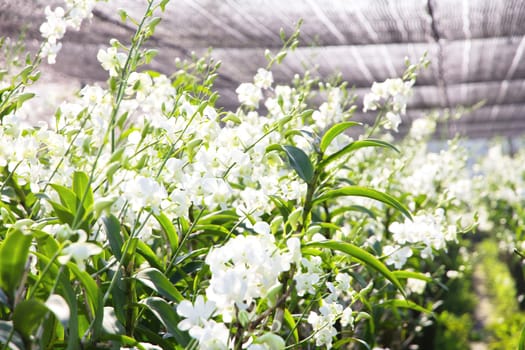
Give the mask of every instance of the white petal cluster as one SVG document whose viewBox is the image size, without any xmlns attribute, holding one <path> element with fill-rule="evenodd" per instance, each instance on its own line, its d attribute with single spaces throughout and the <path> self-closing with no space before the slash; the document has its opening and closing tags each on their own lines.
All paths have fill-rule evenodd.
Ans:
<svg viewBox="0 0 525 350">
<path fill-rule="evenodd" d="M 232 348 L 228 341 L 229 337 L 229 330 L 224 323 L 214 321 L 214 320 L 205 321 L 202 327 L 195 327 L 190 330 L 190 334 L 193 338 L 197 340 L 199 344 L 199 349 L 206 350 L 226 350 Z"/>
<path fill-rule="evenodd" d="M 46 21 L 40 27 L 40 32 L 45 40 L 41 47 L 40 56 L 47 59 L 48 63 L 52 64 L 56 63 L 56 56 L 63 45 L 58 41 L 63 38 L 68 28 L 72 28 L 78 30 L 83 20 L 91 17 L 93 9 L 97 0 L 65 0 L 65 9 L 59 6 L 53 10 L 47 5 L 45 9 Z"/>
<path fill-rule="evenodd" d="M 142 176 L 138 176 L 122 184 L 122 192 L 133 210 L 138 211 L 144 208 L 150 208 L 154 213 L 158 213 L 160 210 L 163 202 L 167 197 L 167 193 L 164 187 L 155 180 L 155 179 Z"/>
<path fill-rule="evenodd" d="M 118 49 L 114 47 L 110 47 L 106 50 L 100 49 L 97 54 L 97 58 L 100 63 L 104 69 L 108 71 L 110 76 L 115 77 L 117 76 L 119 71 L 123 68 L 127 57 L 124 53 L 116 51 Z"/>
<path fill-rule="evenodd" d="M 296 284 L 296 288 L 298 296 L 303 296 L 307 294 L 315 295 L 317 292 L 318 284 L 321 279 L 321 275 L 324 273 L 321 267 L 322 259 L 317 256 L 306 258 L 301 258 L 301 264 L 302 270 L 297 272 L 294 277 L 294 280 Z"/>
<path fill-rule="evenodd" d="M 239 102 L 244 105 L 250 107 L 259 108 L 259 102 L 263 97 L 261 88 L 256 85 L 252 83 L 242 83 L 236 90 L 238 97 Z"/>
<path fill-rule="evenodd" d="M 267 70 L 263 68 L 259 68 L 256 75 L 254 77 L 254 84 L 258 87 L 262 89 L 270 89 L 273 83 L 273 76 L 272 72 Z"/>
<path fill-rule="evenodd" d="M 420 253 L 420 256 L 425 259 L 433 256 L 433 250 L 446 250 L 447 242 L 456 240 L 456 230 L 455 226 L 449 225 L 447 223 L 444 210 L 439 207 L 434 214 L 421 214 L 414 216 L 413 220 L 406 219 L 403 223 L 397 222 L 392 223 L 389 227 L 389 231 L 393 234 L 393 238 L 396 243 L 401 246 L 407 244 L 414 246 L 422 246 L 423 248 Z M 405 252 L 405 257 L 409 253 Z M 402 251 L 403 248 L 398 251 Z"/>
<path fill-rule="evenodd" d="M 352 292 L 351 288 L 346 289 L 346 282 L 350 282 L 350 276 L 344 273 L 337 275 L 335 284 L 331 282 L 325 283 L 331 293 L 327 297 L 322 299 L 318 312 L 314 311 L 310 311 L 307 321 L 312 327 L 313 335 L 317 347 L 325 346 L 329 350 L 332 346 L 333 339 L 338 333 L 335 323 L 339 320 L 342 327 L 349 327 L 353 328 L 354 319 L 352 310 L 350 306 L 345 306 L 345 301 Z"/>
<path fill-rule="evenodd" d="M 198 328 L 204 326 L 207 321 L 208 321 L 215 311 L 215 303 L 211 301 L 205 301 L 203 295 L 198 295 L 196 299 L 194 304 L 187 300 L 182 300 L 177 307 L 177 313 L 181 316 L 186 318 L 178 323 L 178 328 L 184 331 L 190 330 L 194 328 Z"/>
<path fill-rule="evenodd" d="M 411 88 L 414 84 L 414 80 L 405 81 L 400 78 L 396 78 L 392 79 L 388 79 L 383 82 L 374 82 L 371 89 L 371 92 L 365 95 L 363 101 L 363 111 L 374 111 L 380 108 L 386 108 L 386 124 L 383 126 L 387 129 L 391 129 L 397 132 L 399 124 L 401 123 L 401 116 L 406 113 L 406 108 L 408 100 L 411 96 L 412 92 Z"/>
<path fill-rule="evenodd" d="M 271 71 L 268 71 L 262 68 L 259 68 L 256 75 L 254 77 L 254 83 L 244 83 L 240 84 L 236 91 L 240 103 L 248 107 L 259 108 L 259 102 L 263 97 L 263 89 L 267 89 L 271 88 L 273 81 L 273 76 Z"/>
<path fill-rule="evenodd" d="M 386 245 L 383 249 L 383 253 L 387 256 L 386 262 L 388 265 L 392 265 L 397 269 L 401 269 L 405 265 L 407 261 L 413 254 L 412 249 L 408 246 L 390 245 Z"/>
<path fill-rule="evenodd" d="M 204 262 L 210 266 L 211 275 L 210 284 L 206 291 L 207 298 L 215 303 L 218 311 L 222 315 L 225 322 L 230 322 L 235 314 L 235 308 L 246 310 L 256 299 L 266 295 L 270 289 L 278 282 L 278 276 L 283 272 L 289 270 L 291 261 L 289 254 L 281 253 L 275 244 L 273 236 L 266 234 L 259 234 L 247 236 L 240 235 L 229 240 L 221 247 L 211 249 Z"/>
</svg>

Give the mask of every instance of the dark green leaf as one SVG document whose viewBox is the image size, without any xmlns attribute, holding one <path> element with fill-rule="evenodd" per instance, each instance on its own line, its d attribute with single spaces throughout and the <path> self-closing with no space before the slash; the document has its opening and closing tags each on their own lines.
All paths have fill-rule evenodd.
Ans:
<svg viewBox="0 0 525 350">
<path fill-rule="evenodd" d="M 56 202 L 48 200 L 49 204 L 50 203 L 56 216 L 57 216 L 61 223 L 72 225 L 74 220 L 74 213 L 72 213 L 69 209 L 62 205 Z"/>
<path fill-rule="evenodd" d="M 361 248 L 349 243 L 338 241 L 328 240 L 326 241 L 306 243 L 306 247 L 327 248 L 348 254 L 366 265 L 374 269 L 380 273 L 397 287 L 401 292 L 404 295 L 403 287 L 397 278 L 383 263 L 370 253 Z"/>
<path fill-rule="evenodd" d="M 180 320 L 173 307 L 169 305 L 166 301 L 158 297 L 149 297 L 142 300 L 140 303 L 146 306 L 157 318 L 164 326 L 169 333 L 174 336 L 176 340 L 179 345 L 186 346 L 189 340 L 184 335 L 178 328 L 177 325 Z"/>
<path fill-rule="evenodd" d="M 320 150 L 324 153 L 333 140 L 334 139 L 340 134 L 349 128 L 355 126 L 362 125 L 362 124 L 358 122 L 348 121 L 349 122 L 344 122 L 333 125 L 330 129 L 326 131 L 321 140 L 320 145 Z"/>
<path fill-rule="evenodd" d="M 168 278 L 161 273 L 158 269 L 152 268 L 147 268 L 138 272 L 134 277 L 135 278 L 144 285 L 173 302 L 181 302 L 184 298 L 176 288 L 169 280 Z"/>
<path fill-rule="evenodd" d="M 320 203 L 332 199 L 339 197 L 346 196 L 354 196 L 371 198 L 381 202 L 390 206 L 399 211 L 408 218 L 412 220 L 412 216 L 409 210 L 404 206 L 396 199 L 388 194 L 375 190 L 368 188 L 356 186 L 349 186 L 340 189 L 330 190 L 324 193 L 318 197 L 314 199 L 314 203 Z"/>
<path fill-rule="evenodd" d="M 313 179 L 314 171 L 313 166 L 308 156 L 300 149 L 294 146 L 287 145 L 282 147 L 287 155 L 291 166 L 296 172 L 302 180 L 303 179 L 306 183 L 310 183 Z"/>
<path fill-rule="evenodd" d="M 289 145 L 285 146 L 275 144 L 267 147 L 266 152 L 274 151 L 275 150 L 280 151 L 284 151 L 287 155 L 287 157 L 291 167 L 295 170 L 299 177 L 309 184 L 312 181 L 314 172 L 312 163 L 306 154 L 300 149 L 294 146 Z"/>
<path fill-rule="evenodd" d="M 155 253 L 151 248 L 149 248 L 151 247 L 141 240 L 138 240 L 136 249 L 138 253 L 148 261 L 150 265 L 155 267 L 159 269 L 163 269 L 162 264 L 162 263 L 159 258 Z"/>
<path fill-rule="evenodd" d="M 68 325 L 67 350 L 74 350 L 80 348 L 80 338 L 83 334 L 79 334 L 78 316 L 78 312 L 76 295 L 71 284 L 71 282 L 63 273 L 60 277 L 62 282 L 58 285 L 61 291 L 62 289 L 64 298 L 68 304 L 70 312 L 70 316 Z"/>
<path fill-rule="evenodd" d="M 17 305 L 14 311 L 13 319 L 13 323 L 15 328 L 22 336 L 27 342 L 35 330 L 36 330 L 43 320 L 45 315 L 48 313 L 48 309 L 43 302 L 35 299 L 31 299 L 22 301 Z"/>
<path fill-rule="evenodd" d="M 122 254 L 123 240 L 121 234 L 121 229 L 119 220 L 113 215 L 109 215 L 102 218 L 102 219 L 111 249 L 113 255 L 115 255 L 116 259 L 120 261 Z"/>
<path fill-rule="evenodd" d="M 13 300 L 14 293 L 24 275 L 24 273 L 32 240 L 32 235 L 26 235 L 19 230 L 14 230 L 9 233 L 0 247 L 0 287 L 8 296 L 10 300 Z"/>
<path fill-rule="evenodd" d="M 72 262 L 68 262 L 67 266 L 81 284 L 87 295 L 87 303 L 90 307 L 91 315 L 94 315 L 93 326 L 93 338 L 96 339 L 100 333 L 102 328 L 103 314 L 103 296 L 101 290 L 93 278 L 85 271 L 80 270 L 76 264 Z"/>
</svg>

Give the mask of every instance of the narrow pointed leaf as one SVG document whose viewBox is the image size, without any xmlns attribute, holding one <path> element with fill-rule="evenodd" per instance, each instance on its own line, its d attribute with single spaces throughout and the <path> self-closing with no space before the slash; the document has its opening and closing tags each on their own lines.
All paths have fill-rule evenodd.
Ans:
<svg viewBox="0 0 525 350">
<path fill-rule="evenodd" d="M 522 327 L 519 340 L 518 349 L 519 350 L 525 350 L 525 326 Z"/>
<path fill-rule="evenodd" d="M 407 279 L 409 278 L 421 280 L 427 282 L 431 282 L 433 281 L 432 277 L 426 275 L 418 272 L 401 270 L 399 271 L 394 271 L 393 274 L 399 279 Z"/>
<path fill-rule="evenodd" d="M 121 228 L 119 220 L 113 215 L 107 216 L 102 218 L 102 219 L 108 240 L 111 248 L 112 254 L 114 254 L 117 260 L 121 261 L 120 260 L 122 256 L 123 240 L 121 233 Z"/>
<path fill-rule="evenodd" d="M 156 268 L 161 269 L 163 268 L 160 259 L 150 247 L 150 246 L 141 240 L 138 240 L 136 249 L 138 253 L 148 261 L 150 265 Z"/>
<path fill-rule="evenodd" d="M 404 293 L 403 287 L 395 275 L 377 258 L 365 250 L 349 243 L 338 241 L 329 240 L 325 241 L 308 243 L 306 247 L 326 248 L 342 252 L 351 256 L 363 263 L 367 266 L 372 268 L 379 272 L 400 290 L 403 295 Z"/>
<path fill-rule="evenodd" d="M 324 153 L 333 140 L 340 134 L 347 130 L 349 128 L 354 126 L 363 125 L 359 122 L 347 121 L 349 122 L 344 122 L 333 125 L 330 129 L 329 128 L 323 136 L 320 143 L 320 150 Z"/>
<path fill-rule="evenodd" d="M 370 198 L 381 202 L 390 206 L 399 211 L 404 215 L 411 220 L 412 216 L 409 210 L 396 199 L 390 195 L 379 191 L 364 187 L 354 186 L 350 186 L 342 188 L 328 191 L 324 193 L 318 197 L 314 199 L 314 203 L 320 203 L 332 199 L 340 197 L 349 196 L 354 196 Z"/>
<path fill-rule="evenodd" d="M 134 277 L 136 279 L 144 285 L 158 293 L 160 295 L 174 302 L 181 302 L 184 298 L 176 288 L 169 280 L 168 278 L 161 273 L 158 269 L 152 268 L 147 268 L 138 272 Z"/>
<path fill-rule="evenodd" d="M 172 251 L 176 251 L 179 245 L 179 238 L 176 230 L 173 224 L 169 218 L 163 213 L 158 214 L 160 215 L 155 215 L 155 217 L 161 226 L 166 235 L 166 237 L 170 246 Z"/>
<path fill-rule="evenodd" d="M 389 308 L 405 308 L 410 309 L 424 313 L 430 314 L 434 314 L 429 310 L 409 300 L 399 299 L 395 299 L 393 300 L 388 300 L 378 305 L 383 306 Z"/>
<path fill-rule="evenodd" d="M 294 340 L 297 344 L 299 341 L 299 336 L 298 332 L 297 325 L 293 317 L 293 316 L 288 309 L 284 309 L 283 317 L 288 326 L 291 330 Z"/>
<path fill-rule="evenodd" d="M 398 153 L 400 152 L 396 147 L 389 143 L 385 141 L 373 139 L 366 139 L 364 140 L 359 140 L 351 143 L 340 150 L 332 154 L 323 160 L 319 165 L 321 167 L 325 167 L 330 163 L 358 149 L 368 147 L 378 147 L 385 148 L 393 150 Z"/>
<path fill-rule="evenodd" d="M 86 291 L 88 304 L 91 310 L 91 314 L 94 315 L 93 326 L 93 338 L 95 339 L 99 336 L 102 329 L 103 313 L 103 296 L 101 290 L 93 278 L 85 271 L 80 270 L 78 266 L 71 261 L 67 263 L 67 266 L 71 272 L 75 275 L 76 279 L 81 283 L 83 289 Z"/>
<path fill-rule="evenodd" d="M 178 344 L 184 346 L 187 344 L 188 340 L 184 335 L 178 328 L 177 326 L 180 320 L 173 306 L 169 305 L 166 301 L 161 298 L 157 297 L 149 297 L 139 302 L 146 306 L 157 318 L 163 325 L 166 328 L 167 332 L 174 336 Z"/>
</svg>

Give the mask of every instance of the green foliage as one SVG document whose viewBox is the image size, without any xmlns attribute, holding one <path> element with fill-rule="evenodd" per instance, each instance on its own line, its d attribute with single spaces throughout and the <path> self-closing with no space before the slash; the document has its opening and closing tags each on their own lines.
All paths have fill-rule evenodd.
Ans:
<svg viewBox="0 0 525 350">
<path fill-rule="evenodd" d="M 157 50 L 143 47 L 161 21 L 155 14 L 166 9 L 167 1 L 148 1 L 142 18 L 133 18 L 125 9 L 119 12 L 121 19 L 136 29 L 128 46 L 112 38 L 109 49 L 99 51 L 98 59 L 109 74 L 107 89 L 87 85 L 78 101 L 60 106 L 50 129 L 19 126 L 15 113 L 33 94 L 23 91 L 37 79 L 40 56 L 28 61 L 0 93 L 0 118 L 8 116 L 0 129 L 9 145 L 29 145 L 7 159 L 0 148 L 0 342 L 12 348 L 148 348 L 152 345 L 167 349 L 206 347 L 243 349 L 248 344 L 267 346 L 274 349 L 311 347 L 368 348 L 381 345 L 394 350 L 406 348 L 427 320 L 433 317 L 443 289 L 444 265 L 453 265 L 445 247 L 456 238 L 443 238 L 457 227 L 451 220 L 464 209 L 445 195 L 448 183 L 442 179 L 429 184 L 434 193 L 414 194 L 405 188 L 405 165 L 415 160 L 422 145 L 410 140 L 398 147 L 377 132 L 390 109 L 400 113 L 406 107 L 394 98 L 400 88 L 408 91 L 422 63 L 407 68 L 406 78 L 386 82 L 388 97 L 377 96 L 377 122 L 356 140 L 346 134 L 349 129 L 363 124 L 350 120 L 357 108 L 346 83 L 318 85 L 329 96 L 319 108 L 313 106 L 312 99 L 318 82 L 307 73 L 289 86 L 274 86 L 272 73 L 261 68 L 253 83 L 244 83 L 249 95 L 236 112 L 224 113 L 214 107 L 218 94 L 212 90 L 220 63 L 208 56 L 177 62 L 178 71 L 169 77 L 153 71 L 138 72 L 155 57 Z M 282 31 L 283 48 L 274 54 L 266 52 L 269 70 L 299 44 L 299 25 L 291 36 Z M 392 224 L 411 226 L 416 220 L 431 232 L 420 232 L 433 237 L 398 238 Z M 259 115 L 257 104 L 266 97 L 267 115 Z M 453 317 L 443 316 L 446 331 L 456 322 Z"/>
<path fill-rule="evenodd" d="M 470 343 L 469 338 L 471 330 L 473 326 L 470 314 L 465 314 L 458 316 L 445 310 L 439 316 L 437 320 L 438 324 L 436 339 L 434 345 L 434 349 L 466 350 L 470 349 Z"/>
</svg>

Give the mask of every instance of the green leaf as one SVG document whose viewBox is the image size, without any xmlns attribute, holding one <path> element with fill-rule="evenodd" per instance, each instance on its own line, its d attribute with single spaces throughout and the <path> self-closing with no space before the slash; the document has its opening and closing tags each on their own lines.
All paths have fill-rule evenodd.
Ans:
<svg viewBox="0 0 525 350">
<path fill-rule="evenodd" d="M 295 341 L 297 344 L 299 341 L 299 335 L 296 322 L 295 321 L 293 317 L 293 316 L 288 309 L 284 309 L 283 317 L 288 326 L 292 331 L 291 331 Z"/>
<path fill-rule="evenodd" d="M 103 314 L 103 298 L 102 291 L 92 277 L 85 271 L 80 270 L 76 264 L 70 261 L 66 264 L 70 271 L 74 274 L 76 278 L 81 284 L 86 291 L 88 304 L 90 308 L 91 313 L 94 317 L 93 322 L 93 340 L 96 340 L 100 333 L 102 328 Z"/>
<path fill-rule="evenodd" d="M 404 296 L 405 293 L 401 284 L 397 278 L 383 263 L 370 253 L 361 248 L 349 243 L 331 240 L 307 243 L 305 247 L 327 248 L 345 253 L 355 258 L 366 265 L 374 269 L 380 273 L 399 289 Z"/>
<path fill-rule="evenodd" d="M 56 202 L 48 200 L 49 204 L 50 203 L 56 216 L 57 216 L 61 223 L 72 225 L 74 220 L 74 215 L 69 209 L 62 205 Z"/>
<path fill-rule="evenodd" d="M 69 322 L 67 329 L 68 329 L 67 350 L 72 350 L 80 348 L 80 343 L 78 319 L 78 309 L 76 295 L 71 284 L 71 281 L 67 280 L 69 279 L 62 273 L 61 278 L 60 288 L 63 292 L 64 298 L 68 304 L 70 312 Z"/>
<path fill-rule="evenodd" d="M 24 93 L 19 95 L 18 95 L 15 100 L 17 104 L 17 108 L 20 108 L 23 104 L 26 101 L 33 98 L 36 95 L 33 93 Z"/>
<path fill-rule="evenodd" d="M 105 229 L 112 253 L 116 257 L 119 262 L 121 260 L 122 254 L 123 240 L 121 234 L 121 228 L 119 220 L 113 215 L 109 215 L 111 216 L 106 216 L 102 218 Z"/>
<path fill-rule="evenodd" d="M 350 121 L 344 122 L 336 124 L 326 131 L 321 140 L 320 145 L 320 152 L 324 153 L 333 140 L 340 134 L 349 128 L 355 126 L 362 125 L 362 123 Z"/>
<path fill-rule="evenodd" d="M 17 305 L 14 311 L 13 317 L 13 321 L 14 327 L 22 336 L 26 341 L 29 341 L 30 337 L 33 333 L 40 325 L 48 311 L 49 311 L 43 302 L 35 299 L 31 299 L 22 301 Z"/>
<path fill-rule="evenodd" d="M 88 176 L 85 172 L 75 171 L 73 175 L 73 190 L 79 200 L 84 200 L 83 207 L 86 209 L 91 208 L 94 204 L 94 199 L 93 192 L 91 189 Z"/>
<path fill-rule="evenodd" d="M 151 265 L 159 269 L 163 269 L 162 264 L 159 258 L 155 253 L 151 248 L 149 248 L 151 247 L 141 240 L 138 240 L 136 249 L 138 253 L 148 261 L 150 265 Z"/>
<path fill-rule="evenodd" d="M 429 310 L 409 300 L 399 299 L 396 299 L 392 300 L 388 300 L 378 305 L 388 308 L 405 308 L 410 309 L 424 313 L 430 314 L 434 314 Z"/>
<path fill-rule="evenodd" d="M 169 3 L 169 0 L 162 0 L 159 5 L 163 13 L 165 10 L 166 5 Z"/>
<path fill-rule="evenodd" d="M 207 233 L 218 233 L 222 235 L 228 235 L 230 234 L 230 230 L 229 230 L 225 227 L 221 225 L 211 224 L 208 224 L 204 225 L 195 225 L 194 230 L 194 232 L 201 231 L 203 231 Z"/>
<path fill-rule="evenodd" d="M 149 288 L 173 302 L 179 302 L 185 299 L 169 280 L 166 276 L 161 273 L 158 269 L 152 268 L 147 268 L 140 271 L 134 275 L 135 280 L 136 279 L 144 285 Z"/>
<path fill-rule="evenodd" d="M 369 350 L 371 350 L 370 346 L 363 340 L 358 338 L 352 337 L 346 337 L 335 342 L 332 346 L 336 349 L 344 348 L 342 346 L 349 343 L 354 342 L 360 343 L 363 347 Z"/>
<path fill-rule="evenodd" d="M 427 282 L 431 282 L 433 281 L 432 277 L 426 275 L 418 272 L 401 270 L 399 271 L 394 271 L 393 274 L 399 279 L 407 279 L 409 278 L 421 280 Z"/>
<path fill-rule="evenodd" d="M 519 340 L 518 349 L 519 350 L 525 350 L 525 326 L 522 327 Z"/>
<path fill-rule="evenodd" d="M 332 216 L 334 217 L 343 213 L 350 211 L 360 212 L 365 214 L 372 218 L 372 219 L 376 219 L 376 214 L 371 210 L 370 209 L 360 205 L 351 205 L 349 206 L 345 206 L 337 208 L 332 212 Z"/>
<path fill-rule="evenodd" d="M 67 343 L 67 350 L 75 350 L 80 348 L 80 337 L 84 334 L 79 334 L 79 327 L 78 322 L 79 318 L 77 304 L 77 297 L 72 285 L 72 282 L 69 278 L 69 273 L 64 273 L 59 275 L 60 281 L 58 288 L 68 305 L 70 315 L 67 327 L 68 332 Z M 50 265 L 51 259 L 43 254 L 38 252 L 34 252 L 42 266 Z M 50 267 L 48 274 L 54 277 L 58 276 L 58 268 L 55 266 L 59 264 L 55 264 Z M 38 245 L 38 250 L 42 249 L 40 242 Z"/>
<path fill-rule="evenodd" d="M 330 190 L 324 193 L 318 197 L 314 199 L 313 203 L 320 203 L 332 199 L 339 197 L 348 196 L 354 196 L 371 198 L 381 202 L 390 206 L 399 211 L 408 218 L 412 221 L 412 216 L 409 210 L 396 199 L 390 195 L 373 189 L 363 187 L 355 186 L 348 186 L 340 189 Z"/>
<path fill-rule="evenodd" d="M 319 167 L 326 167 L 330 163 L 358 149 L 368 147 L 380 147 L 390 149 L 395 151 L 399 154 L 399 150 L 396 147 L 389 143 L 385 141 L 373 139 L 367 139 L 363 140 L 359 140 L 351 143 L 344 147 L 340 150 L 334 153 L 327 157 L 322 161 L 320 162 Z"/>
<path fill-rule="evenodd" d="M 158 214 L 160 215 L 154 215 L 157 220 L 161 226 L 171 247 L 171 251 L 174 252 L 176 251 L 179 245 L 179 238 L 176 230 L 173 224 L 169 218 L 163 213 Z"/>
<path fill-rule="evenodd" d="M 267 148 L 267 152 L 271 151 L 276 150 L 284 151 L 288 158 L 289 162 L 291 166 L 296 172 L 300 178 L 309 183 L 313 180 L 314 172 L 313 166 L 309 158 L 304 151 L 294 146 L 288 145 L 284 146 L 278 145 L 272 145 Z"/>
<path fill-rule="evenodd" d="M 76 194 L 71 190 L 63 186 L 56 184 L 50 184 L 51 187 L 56 191 L 59 196 L 62 205 L 66 208 L 72 213 L 75 213 L 78 205 L 80 201 L 79 200 Z"/>
<path fill-rule="evenodd" d="M 32 235 L 26 235 L 19 230 L 14 230 L 9 233 L 0 247 L 0 287 L 8 296 L 11 301 L 13 301 L 14 294 L 24 274 L 32 240 Z"/>
<path fill-rule="evenodd" d="M 173 307 L 169 305 L 166 301 L 161 298 L 157 297 L 148 297 L 148 298 L 141 300 L 140 303 L 146 306 L 157 318 L 163 325 L 170 334 L 174 336 L 176 340 L 179 345 L 186 346 L 188 342 L 188 338 L 178 329 L 177 325 L 180 320 Z"/>
<path fill-rule="evenodd" d="M 24 350 L 25 348 L 23 340 L 20 336 L 20 334 L 14 330 L 13 322 L 9 321 L 4 321 L 0 320 L 0 345 L 3 345 L 7 343 L 9 338 L 9 350 Z"/>
</svg>

